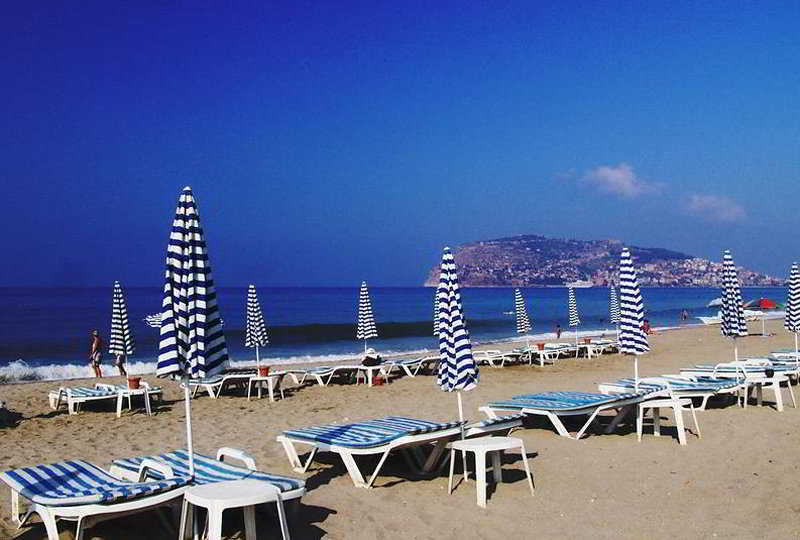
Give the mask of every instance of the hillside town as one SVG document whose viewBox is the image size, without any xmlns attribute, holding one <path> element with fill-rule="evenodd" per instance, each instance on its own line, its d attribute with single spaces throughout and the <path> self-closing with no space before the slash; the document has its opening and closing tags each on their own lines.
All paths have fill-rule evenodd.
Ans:
<svg viewBox="0 0 800 540">
<path fill-rule="evenodd" d="M 463 286 L 484 287 L 520 286 L 525 287 L 554 287 L 577 282 L 581 286 L 606 286 L 617 282 L 616 269 L 623 243 L 617 240 L 586 241 L 571 239 L 557 239 L 534 235 L 525 235 L 466 244 L 455 249 L 454 254 L 459 270 L 459 278 Z M 661 248 L 645 248 L 630 246 L 637 268 L 640 285 L 646 287 L 718 287 L 721 279 L 722 262 L 716 262 Z M 781 286 L 784 280 L 738 266 L 739 279 L 742 286 Z M 435 266 L 430 272 L 425 284 L 431 286 L 437 282 L 439 269 Z"/>
</svg>

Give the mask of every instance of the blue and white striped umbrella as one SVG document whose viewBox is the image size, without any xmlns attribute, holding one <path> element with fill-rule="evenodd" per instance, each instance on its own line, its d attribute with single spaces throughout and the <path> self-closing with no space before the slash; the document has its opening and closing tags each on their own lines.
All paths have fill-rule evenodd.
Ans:
<svg viewBox="0 0 800 540">
<path fill-rule="evenodd" d="M 615 287 L 612 284 L 610 287 L 609 310 L 610 322 L 617 325 L 617 330 L 620 320 L 620 308 Z"/>
<path fill-rule="evenodd" d="M 115 280 L 114 284 L 112 298 L 112 310 L 111 327 L 108 351 L 111 354 L 117 356 L 129 356 L 134 354 L 134 341 L 130 329 L 127 310 L 126 303 L 123 291 L 119 282 Z"/>
<path fill-rule="evenodd" d="M 442 390 L 449 392 L 456 391 L 458 396 L 459 416 L 463 422 L 463 409 L 460 392 L 474 389 L 479 381 L 479 372 L 473 358 L 469 335 L 463 315 L 463 311 L 454 258 L 448 247 L 445 247 L 442 257 L 440 279 L 437 290 L 439 343 L 440 355 L 436 382 Z"/>
<path fill-rule="evenodd" d="M 722 335 L 734 339 L 734 357 L 738 361 L 738 349 L 735 338 L 748 335 L 748 329 L 744 314 L 744 311 L 736 267 L 731 254 L 730 250 L 725 250 L 723 254 L 722 305 L 722 319 L 720 328 Z"/>
<path fill-rule="evenodd" d="M 574 290 L 572 287 L 569 287 L 568 292 L 568 301 L 569 321 L 568 323 L 570 327 L 575 327 L 575 336 L 576 348 L 578 344 L 578 325 L 580 325 L 580 321 L 578 313 L 576 298 Z"/>
<path fill-rule="evenodd" d="M 516 319 L 517 333 L 524 334 L 531 332 L 532 326 L 526 309 L 525 302 L 520 290 L 517 288 L 514 293 Z"/>
<path fill-rule="evenodd" d="M 179 198 L 167 248 L 165 279 L 163 294 L 157 376 L 162 377 L 170 376 L 183 378 L 186 409 L 187 439 L 190 458 L 190 471 L 194 472 L 191 423 L 191 413 L 188 378 L 199 378 L 211 376 L 223 370 L 228 362 L 227 346 L 221 323 L 212 273 L 204 235 L 195 201 L 190 187 L 185 187 Z"/>
<path fill-rule="evenodd" d="M 634 355 L 634 375 L 638 386 L 638 356 L 650 350 L 647 335 L 642 327 L 644 319 L 644 309 L 636 272 L 632 262 L 631 254 L 627 248 L 623 248 L 620 260 L 619 273 L 620 285 L 619 349 L 621 353 Z"/>
<path fill-rule="evenodd" d="M 788 287 L 788 296 L 786 305 L 784 327 L 790 332 L 794 333 L 795 343 L 795 357 L 796 361 L 800 362 L 800 353 L 798 350 L 798 333 L 800 333 L 800 272 L 797 263 L 793 263 L 791 268 Z"/>
<path fill-rule="evenodd" d="M 367 349 L 367 339 L 376 338 L 378 337 L 376 326 L 372 310 L 370 298 L 366 282 L 362 281 L 359 293 L 358 320 L 357 321 L 357 339 L 364 339 L 365 353 Z"/>
<path fill-rule="evenodd" d="M 256 363 L 260 366 L 259 347 L 264 347 L 269 343 L 262 311 L 258 299 L 254 285 L 250 284 L 248 288 L 246 310 L 246 320 L 245 347 L 255 348 L 256 354 Z"/>
</svg>

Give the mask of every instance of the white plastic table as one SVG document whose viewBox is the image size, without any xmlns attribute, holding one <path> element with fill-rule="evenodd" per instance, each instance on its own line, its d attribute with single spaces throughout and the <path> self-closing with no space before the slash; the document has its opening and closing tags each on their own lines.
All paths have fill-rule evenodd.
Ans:
<svg viewBox="0 0 800 540">
<path fill-rule="evenodd" d="M 757 395 L 757 403 L 760 407 L 763 402 L 763 389 L 766 388 L 773 391 L 776 404 L 776 408 L 780 413 L 784 410 L 781 385 L 782 382 L 787 382 L 787 385 L 793 405 L 796 409 L 797 406 L 791 385 L 788 376 L 781 374 L 776 374 L 770 378 L 763 376 L 747 376 L 745 381 L 749 384 L 755 386 Z M 746 407 L 750 391 L 750 386 L 745 391 L 744 407 Z"/>
<path fill-rule="evenodd" d="M 276 374 L 278 375 L 258 376 L 251 376 L 248 381 L 248 402 L 250 399 L 253 385 L 255 384 L 257 388 L 258 398 L 261 399 L 263 382 L 267 383 L 268 394 L 270 402 L 274 402 L 274 392 L 275 386 L 279 384 L 283 374 Z M 282 386 L 280 390 L 282 400 L 284 397 L 284 392 Z"/>
<path fill-rule="evenodd" d="M 455 453 L 458 449 L 464 455 L 468 452 L 473 452 L 475 456 L 477 489 L 477 505 L 486 508 L 486 454 L 491 453 L 494 482 L 500 483 L 502 479 L 501 464 L 501 453 L 505 450 L 519 449 L 529 485 L 532 495 L 534 494 L 534 487 L 526 451 L 522 440 L 514 437 L 480 437 L 476 438 L 454 441 L 448 445 L 451 451 L 450 456 L 450 469 L 448 485 L 448 494 L 452 493 L 453 476 L 455 459 Z M 467 481 L 468 472 L 465 467 L 463 480 Z"/>
<path fill-rule="evenodd" d="M 290 536 L 288 529 L 282 500 L 278 488 L 264 481 L 252 480 L 237 480 L 233 481 L 217 482 L 193 487 L 185 491 L 182 512 L 179 539 L 184 540 L 188 531 L 187 524 L 192 522 L 194 506 L 204 507 L 208 512 L 208 540 L 221 540 L 223 511 L 230 508 L 243 508 L 245 525 L 246 540 L 257 540 L 254 505 L 270 502 L 276 502 L 283 540 L 289 540 Z"/>
</svg>

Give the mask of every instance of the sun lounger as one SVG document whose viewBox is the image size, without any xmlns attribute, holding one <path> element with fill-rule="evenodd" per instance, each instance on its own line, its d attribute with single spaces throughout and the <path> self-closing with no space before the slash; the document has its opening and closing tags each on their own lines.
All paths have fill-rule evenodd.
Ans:
<svg viewBox="0 0 800 540">
<path fill-rule="evenodd" d="M 520 355 L 512 352 L 510 353 L 504 353 L 499 350 L 484 350 L 482 351 L 477 351 L 473 352 L 474 360 L 479 364 L 488 365 L 492 367 L 504 367 L 507 362 L 519 361 Z"/>
<path fill-rule="evenodd" d="M 638 379 L 638 389 L 657 391 L 665 386 L 670 388 L 674 397 L 681 398 L 701 398 L 701 404 L 697 409 L 705 410 L 708 399 L 713 396 L 724 394 L 735 394 L 741 387 L 735 380 L 727 379 L 716 379 L 708 377 L 685 377 L 673 375 L 665 375 L 658 377 L 647 377 Z M 602 383 L 598 385 L 599 392 L 607 394 L 628 393 L 637 390 L 636 380 L 632 378 L 623 378 L 611 383 Z"/>
<path fill-rule="evenodd" d="M 194 455 L 195 474 L 191 481 L 191 485 L 200 485 L 218 482 L 249 479 L 267 482 L 280 490 L 282 501 L 299 500 L 305 493 L 305 481 L 301 479 L 258 471 L 253 458 L 239 449 L 221 448 L 217 453 L 216 459 L 196 453 Z M 113 460 L 110 473 L 116 477 L 128 480 L 137 479 L 142 463 L 149 461 L 162 462 L 169 466 L 176 475 L 189 476 L 189 455 L 187 450 L 181 449 L 171 452 L 156 455 Z M 147 472 L 149 477 L 158 480 L 163 479 L 163 473 L 154 469 Z M 233 465 L 225 461 L 225 457 L 243 462 L 244 467 Z"/>
<path fill-rule="evenodd" d="M 130 482 L 116 478 L 101 468 L 81 460 L 70 460 L 52 464 L 20 468 L 0 473 L 0 479 L 10 487 L 12 492 L 12 520 L 21 527 L 33 513 L 37 513 L 43 521 L 49 540 L 58 540 L 57 519 L 63 519 L 77 522 L 76 540 L 82 540 L 86 529 L 99 522 L 123 515 L 142 511 L 174 502 L 182 496 L 189 482 L 189 477 L 175 476 L 165 464 L 146 460 L 142 462 L 138 482 Z M 160 469 L 163 479 L 155 481 L 143 481 L 149 469 Z M 23 515 L 20 508 L 27 503 L 27 510 Z"/>
<path fill-rule="evenodd" d="M 116 388 L 109 385 L 98 384 L 94 387 L 61 387 L 57 390 L 49 392 L 48 396 L 50 407 L 54 410 L 58 410 L 62 404 L 66 404 L 69 414 L 76 414 L 79 412 L 81 405 L 88 402 L 118 399 L 119 393 Z"/>
<path fill-rule="evenodd" d="M 342 459 L 356 487 L 371 488 L 385 461 L 391 451 L 435 443 L 436 447 L 430 458 L 422 467 L 422 472 L 429 472 L 433 468 L 435 461 L 434 456 L 438 457 L 446 444 L 452 437 L 460 435 L 462 427 L 461 422 L 448 422 L 442 423 L 402 417 L 388 417 L 384 418 L 340 425 L 326 425 L 286 431 L 276 438 L 282 445 L 294 470 L 298 472 L 306 472 L 318 451 L 328 451 L 338 454 Z M 381 455 L 380 461 L 367 482 L 353 459 L 355 455 Z M 300 459 L 295 445 L 307 445 L 311 447 L 311 452 L 304 464 Z M 409 458 L 409 465 L 414 465 Z"/>
<path fill-rule="evenodd" d="M 590 415 L 588 419 L 574 438 L 579 440 L 601 411 L 614 410 L 618 412 L 605 432 L 611 433 L 633 407 L 644 400 L 665 395 L 666 387 L 660 387 L 658 391 L 649 388 L 634 392 L 612 395 L 597 393 L 573 392 L 547 392 L 516 396 L 510 400 L 493 402 L 479 409 L 492 418 L 497 417 L 499 413 L 516 412 L 531 415 L 547 416 L 560 435 L 573 438 L 560 420 L 560 416 Z"/>
<path fill-rule="evenodd" d="M 391 360 L 384 363 L 388 377 L 394 369 L 398 368 L 403 370 L 408 377 L 415 377 L 421 370 L 429 368 L 431 364 L 436 364 L 439 360 L 439 355 L 434 356 L 429 356 L 415 359 L 395 360 Z"/>
<path fill-rule="evenodd" d="M 362 377 L 369 386 L 372 386 L 374 376 L 377 371 L 385 377 L 388 375 L 384 364 L 380 364 L 375 366 L 353 365 L 325 366 L 316 367 L 301 369 L 295 369 L 287 370 L 286 373 L 290 375 L 295 383 L 300 385 L 304 384 L 309 377 L 313 379 L 321 386 L 328 386 L 335 376 L 339 377 L 356 374 L 356 384 L 359 384 Z"/>
<path fill-rule="evenodd" d="M 240 385 L 244 388 L 249 382 L 250 377 L 257 375 L 256 369 L 249 369 L 247 370 L 238 370 L 227 372 L 209 377 L 194 379 L 188 379 L 189 387 L 192 392 L 192 397 L 195 397 L 200 390 L 205 390 L 212 399 L 217 399 L 225 387 L 233 385 Z"/>
</svg>

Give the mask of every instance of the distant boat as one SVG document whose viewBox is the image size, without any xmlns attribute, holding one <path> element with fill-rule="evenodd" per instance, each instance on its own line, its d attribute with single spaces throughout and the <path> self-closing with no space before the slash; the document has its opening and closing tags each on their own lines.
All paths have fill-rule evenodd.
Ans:
<svg viewBox="0 0 800 540">
<path fill-rule="evenodd" d="M 572 282 L 568 282 L 564 285 L 567 287 L 578 288 L 589 288 L 594 286 L 593 282 L 589 280 L 577 280 Z"/>
</svg>

